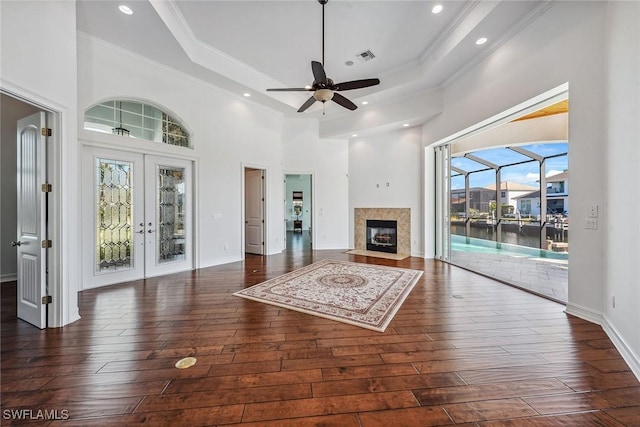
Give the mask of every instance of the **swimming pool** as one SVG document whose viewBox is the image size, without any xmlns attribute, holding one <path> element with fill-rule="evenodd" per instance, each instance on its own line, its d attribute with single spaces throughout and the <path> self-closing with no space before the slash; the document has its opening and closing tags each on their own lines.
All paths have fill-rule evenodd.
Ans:
<svg viewBox="0 0 640 427">
<path fill-rule="evenodd" d="M 467 238 L 463 236 L 455 235 L 451 235 L 451 251 L 471 252 L 487 254 L 504 255 L 522 258 L 542 258 L 558 260 L 568 260 L 568 253 L 556 252 L 540 249 L 495 242 L 482 239 L 472 238 Z"/>
</svg>

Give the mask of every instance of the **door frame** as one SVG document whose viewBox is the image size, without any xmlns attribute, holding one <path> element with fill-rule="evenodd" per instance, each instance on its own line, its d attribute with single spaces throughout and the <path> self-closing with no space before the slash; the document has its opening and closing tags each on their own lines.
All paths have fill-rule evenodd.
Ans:
<svg viewBox="0 0 640 427">
<path fill-rule="evenodd" d="M 70 249 L 65 247 L 65 235 L 73 234 L 73 230 L 66 230 L 62 232 L 63 205 L 62 190 L 62 163 L 61 150 L 63 130 L 67 128 L 70 115 L 66 108 L 52 101 L 2 80 L 0 93 L 30 105 L 44 112 L 46 116 L 47 125 L 53 132 L 47 144 L 46 162 L 48 181 L 52 186 L 53 190 L 49 195 L 46 209 L 47 215 L 47 236 L 53 243 L 46 256 L 47 268 L 47 292 L 53 302 L 46 307 L 46 327 L 59 327 L 79 319 L 77 303 L 77 287 L 69 277 L 79 277 L 79 266 L 69 263 L 63 268 L 65 260 L 77 258 L 76 253 L 69 253 Z M 62 282 L 68 284 L 63 290 Z M 65 177 L 70 178 L 67 171 Z"/>
<path fill-rule="evenodd" d="M 285 240 L 285 244 L 283 246 L 283 250 L 286 250 L 286 218 L 284 218 L 286 215 L 285 211 L 286 207 L 286 190 L 287 186 L 286 179 L 287 175 L 304 175 L 310 177 L 310 183 L 311 193 L 310 197 L 311 203 L 311 215 L 310 213 L 311 223 L 310 225 L 311 229 L 310 235 L 311 239 L 311 248 L 313 249 L 316 241 L 317 227 L 317 222 L 315 205 L 316 199 L 316 182 L 315 173 L 312 171 L 283 171 L 282 179 L 283 185 L 283 217 L 285 220 L 283 223 Z"/>
<path fill-rule="evenodd" d="M 246 241 L 245 224 L 245 200 L 246 196 L 245 183 L 245 173 L 247 169 L 256 169 L 262 171 L 264 178 L 262 183 L 264 197 L 263 212 L 264 216 L 263 239 L 264 242 L 263 255 L 267 255 L 271 254 L 268 236 L 269 236 L 269 216 L 268 175 L 268 169 L 265 165 L 261 165 L 242 162 L 240 172 L 240 189 L 241 193 L 240 220 L 240 242 L 239 246 L 242 260 L 246 259 L 245 246 Z"/>
</svg>

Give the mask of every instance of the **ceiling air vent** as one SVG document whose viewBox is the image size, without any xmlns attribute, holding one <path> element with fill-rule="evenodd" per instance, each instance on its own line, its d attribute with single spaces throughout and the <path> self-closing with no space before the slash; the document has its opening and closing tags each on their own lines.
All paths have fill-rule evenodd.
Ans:
<svg viewBox="0 0 640 427">
<path fill-rule="evenodd" d="M 375 58 L 375 55 L 369 50 L 368 50 L 358 54 L 357 56 L 362 62 L 366 62 L 371 60 Z"/>
</svg>

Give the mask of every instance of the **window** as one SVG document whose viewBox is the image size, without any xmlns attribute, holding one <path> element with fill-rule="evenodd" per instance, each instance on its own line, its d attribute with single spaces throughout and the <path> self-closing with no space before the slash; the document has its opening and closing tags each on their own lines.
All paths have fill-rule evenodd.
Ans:
<svg viewBox="0 0 640 427">
<path fill-rule="evenodd" d="M 154 106 L 137 101 L 125 100 L 112 100 L 93 106 L 85 111 L 84 120 L 84 128 L 93 131 L 113 134 L 184 147 L 189 147 L 189 134 L 177 120 L 165 112 Z"/>
</svg>

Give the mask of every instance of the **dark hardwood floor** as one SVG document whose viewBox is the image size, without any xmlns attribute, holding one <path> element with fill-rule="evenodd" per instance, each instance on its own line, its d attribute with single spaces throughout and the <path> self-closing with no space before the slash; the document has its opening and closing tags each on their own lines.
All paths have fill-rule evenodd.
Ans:
<svg viewBox="0 0 640 427">
<path fill-rule="evenodd" d="M 532 426 L 640 426 L 640 385 L 600 327 L 565 314 L 561 305 L 440 262 L 417 258 L 395 261 L 348 255 L 340 251 L 312 251 L 305 249 L 268 257 L 248 256 L 246 261 L 82 292 L 78 298 L 82 319 L 67 327 L 41 331 L 15 318 L 15 285 L 2 284 L 1 359 L 2 425 L 19 424 L 18 416 L 31 418 L 31 424 L 74 426 L 124 426 L 140 424 L 166 426 L 244 425 L 249 426 Z M 424 270 L 422 277 L 384 334 L 235 297 L 231 293 L 326 257 Z M 189 369 L 175 369 L 174 364 L 185 356 L 195 356 L 198 362 Z M 58 421 L 44 421 L 53 415 Z"/>
</svg>

